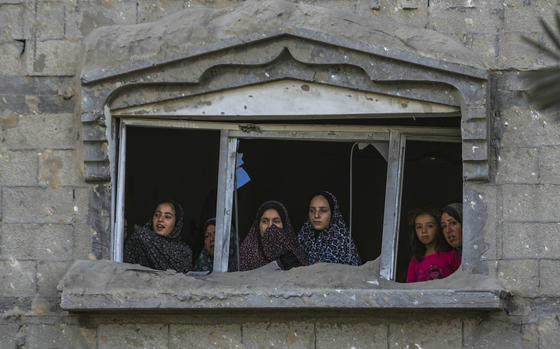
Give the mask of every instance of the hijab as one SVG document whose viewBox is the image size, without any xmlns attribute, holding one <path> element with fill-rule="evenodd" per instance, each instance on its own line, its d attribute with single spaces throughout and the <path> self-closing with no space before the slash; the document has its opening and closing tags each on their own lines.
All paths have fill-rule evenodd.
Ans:
<svg viewBox="0 0 560 349">
<path fill-rule="evenodd" d="M 462 204 L 458 203 L 451 203 L 441 209 L 441 214 L 446 213 L 452 217 L 458 222 L 462 225 Z"/>
<path fill-rule="evenodd" d="M 311 199 L 317 196 L 323 196 L 329 204 L 331 211 L 331 219 L 328 227 L 321 231 L 315 230 L 309 219 L 305 222 L 300 231 L 298 238 L 306 253 L 311 264 L 319 262 L 336 263 L 340 264 L 359 265 L 361 262 L 354 242 L 342 216 L 336 197 L 331 193 L 326 191 L 314 194 Z"/>
<path fill-rule="evenodd" d="M 138 231 L 128 238 L 125 244 L 124 261 L 127 263 L 139 264 L 153 269 L 162 270 L 172 269 L 178 272 L 186 273 L 192 269 L 192 254 L 188 245 L 180 240 L 183 226 L 183 209 L 181 205 L 172 201 L 163 201 L 158 204 L 154 210 L 163 203 L 169 203 L 173 205 L 175 212 L 176 221 L 172 231 L 168 236 L 163 236 L 156 233 L 153 228 L 153 218 L 150 218 Z"/>
<path fill-rule="evenodd" d="M 297 266 L 308 265 L 308 261 L 303 250 L 299 244 L 290 222 L 287 210 L 283 204 L 277 201 L 267 201 L 260 206 L 258 210 L 254 221 L 247 236 L 244 240 L 240 248 L 240 267 L 241 271 L 256 269 L 276 260 L 278 264 L 283 270 L 287 270 Z M 264 233 L 262 237 L 260 233 L 260 221 L 263 214 L 269 209 L 273 209 L 277 211 L 282 221 L 283 229 L 272 224 Z"/>
</svg>

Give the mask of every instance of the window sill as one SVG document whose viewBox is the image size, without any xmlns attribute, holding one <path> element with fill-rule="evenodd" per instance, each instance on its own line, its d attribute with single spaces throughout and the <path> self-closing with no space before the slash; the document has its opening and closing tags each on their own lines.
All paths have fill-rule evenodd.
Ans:
<svg viewBox="0 0 560 349">
<path fill-rule="evenodd" d="M 379 309 L 449 309 L 494 310 L 504 309 L 508 293 L 491 278 L 459 272 L 446 279 L 414 284 L 402 284 L 376 279 L 377 263 L 371 262 L 359 267 L 328 264 L 320 264 L 288 271 L 276 271 L 270 265 L 251 272 L 235 273 L 217 273 L 207 276 L 189 276 L 169 271 L 157 271 L 136 265 L 104 261 L 76 261 L 70 268 L 60 283 L 62 309 L 74 312 L 132 311 L 175 311 L 237 309 L 344 309 L 352 310 Z"/>
</svg>

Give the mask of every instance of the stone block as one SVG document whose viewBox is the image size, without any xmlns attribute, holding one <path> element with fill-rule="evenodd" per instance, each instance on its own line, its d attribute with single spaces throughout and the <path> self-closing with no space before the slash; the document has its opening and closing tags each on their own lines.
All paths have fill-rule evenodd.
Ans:
<svg viewBox="0 0 560 349">
<path fill-rule="evenodd" d="M 243 349 L 241 334 L 241 326 L 232 324 L 211 324 L 209 325 L 170 325 L 170 349 L 190 348 L 195 349 L 227 348 L 232 349 Z"/>
<path fill-rule="evenodd" d="M 36 288 L 35 273 L 36 269 L 35 262 L 29 261 L 19 261 L 13 257 L 8 260 L 4 260 L 0 261 L 0 294 L 5 297 L 23 297 L 35 295 Z"/>
<path fill-rule="evenodd" d="M 28 324 L 25 329 L 26 333 L 26 342 L 25 349 L 96 349 L 95 334 L 95 330 L 83 327 L 79 327 L 74 325 L 60 324 Z"/>
<path fill-rule="evenodd" d="M 19 116 L 17 127 L 6 130 L 6 143 L 9 148 L 14 149 L 38 149 L 42 148 L 67 149 L 73 148 L 77 141 L 77 131 L 72 114 L 54 114 L 50 115 L 27 115 Z"/>
<path fill-rule="evenodd" d="M 63 3 L 50 1 L 45 3 L 41 1 L 37 3 L 36 16 L 36 24 L 35 28 L 38 40 L 53 39 L 60 39 L 64 37 L 65 25 L 65 4 Z"/>
<path fill-rule="evenodd" d="M 66 96 L 54 95 L 49 96 L 38 96 L 38 107 L 39 113 L 44 114 L 69 113 L 72 113 L 75 108 L 75 102 L 73 99 Z"/>
<path fill-rule="evenodd" d="M 0 176 L 3 185 L 13 186 L 37 185 L 38 161 L 38 156 L 36 151 L 0 151 Z"/>
<path fill-rule="evenodd" d="M 37 261 L 37 282 L 38 292 L 40 296 L 45 297 L 57 297 L 58 293 L 57 286 L 59 282 L 62 278 L 72 263 L 72 261 Z"/>
<path fill-rule="evenodd" d="M 441 317 L 439 319 L 433 318 L 425 318 L 422 320 L 396 321 L 389 323 L 389 348 L 430 348 L 439 349 L 460 348 L 462 340 L 462 322 L 456 318 L 449 318 L 445 319 Z"/>
<path fill-rule="evenodd" d="M 537 328 L 539 336 L 539 340 L 540 344 L 539 349 L 557 349 L 560 342 L 560 323 L 559 314 L 552 314 L 543 316 L 539 320 L 538 326 Z"/>
<path fill-rule="evenodd" d="M 72 255 L 73 237 L 73 227 L 69 225 L 45 224 L 3 224 L 1 228 L 0 252 L 0 256 L 26 259 L 63 260 L 70 259 Z"/>
<path fill-rule="evenodd" d="M 433 6 L 430 2 L 429 13 L 429 22 L 427 28 L 435 30 L 441 33 L 464 33 L 487 34 L 495 34 L 499 31 L 503 12 L 501 6 L 481 6 L 465 7 L 451 6 L 443 7 Z"/>
<path fill-rule="evenodd" d="M 0 42 L 0 72 L 4 75 L 14 76 L 21 75 L 25 74 L 26 70 L 26 54 L 24 50 L 24 43 L 19 41 L 11 41 L 7 42 Z M 5 108 L 1 108 L 2 102 L 1 104 L 2 98 L 0 98 L 0 111 Z"/>
<path fill-rule="evenodd" d="M 385 10 L 380 11 L 380 14 L 389 16 L 397 22 L 413 26 L 424 27 L 428 24 L 429 18 L 428 8 L 424 5 L 415 4 L 416 1 L 406 1 L 384 0 L 386 2 L 381 7 Z"/>
<path fill-rule="evenodd" d="M 98 349 L 111 349 L 115 348 L 124 349 L 134 349 L 138 348 L 153 349 L 168 349 L 168 325 L 158 324 L 143 324 L 133 325 L 103 324 L 98 327 L 97 334 Z"/>
<path fill-rule="evenodd" d="M 48 149 L 40 153 L 39 158 L 39 164 L 40 184 L 48 186 L 51 188 L 56 189 L 61 186 L 74 185 L 79 185 L 84 184 L 83 173 L 79 170 L 83 166 L 82 162 L 78 160 L 76 150 L 52 150 Z"/>
<path fill-rule="evenodd" d="M 533 296 L 538 294 L 539 279 L 538 276 L 538 260 L 503 260 L 499 262 L 498 277 L 508 291 L 511 291 L 514 295 L 527 296 Z"/>
<path fill-rule="evenodd" d="M 498 163 L 496 177 L 496 182 L 500 184 L 503 183 L 519 183 L 534 184 L 539 182 L 538 148 L 498 148 L 497 151 Z"/>
<path fill-rule="evenodd" d="M 487 317 L 483 317 L 467 319 L 463 321 L 464 326 L 463 334 L 464 348 L 481 348 L 490 349 L 513 348 L 526 348 L 521 331 L 521 325 L 515 323 L 504 316 L 493 316 Z"/>
<path fill-rule="evenodd" d="M 86 36 L 93 30 L 100 27 L 118 24 L 132 24 L 136 23 L 137 17 L 137 6 L 136 1 L 105 1 L 101 2 L 91 1 L 81 1 L 79 6 L 66 6 L 66 37 L 70 39 L 80 39 Z"/>
<path fill-rule="evenodd" d="M 498 69 L 535 69 L 543 66 L 542 53 L 538 50 L 533 49 L 530 45 L 523 41 L 521 37 L 525 36 L 537 41 L 542 40 L 542 34 L 533 32 L 519 32 L 504 32 L 499 35 L 499 45 Z"/>
<path fill-rule="evenodd" d="M 560 296 L 560 260 L 540 260 L 540 286 L 542 294 L 556 297 Z"/>
<path fill-rule="evenodd" d="M 93 240 L 99 241 L 99 239 L 96 239 L 97 235 L 97 232 L 87 224 L 83 224 L 77 223 L 74 227 L 74 250 L 73 259 L 97 259 L 93 254 Z"/>
<path fill-rule="evenodd" d="M 19 95 L 2 95 L 0 98 L 0 114 L 11 117 L 15 114 L 26 114 L 31 112 L 28 105 L 27 105 L 25 96 Z"/>
<path fill-rule="evenodd" d="M 560 258 L 560 223 L 503 223 L 503 254 L 504 258 Z"/>
<path fill-rule="evenodd" d="M 182 10 L 187 6 L 187 3 L 181 2 L 171 2 L 167 0 L 139 0 L 138 3 L 138 15 L 137 22 L 140 23 L 156 21 L 164 17 Z"/>
<path fill-rule="evenodd" d="M 514 105 L 512 106 L 505 106 L 501 113 L 502 124 L 501 127 L 501 147 L 529 147 L 552 146 L 560 146 L 560 126 L 556 120 L 556 117 L 550 113 L 540 112 L 527 106 Z"/>
<path fill-rule="evenodd" d="M 376 348 L 384 348 L 387 344 L 387 326 L 382 324 L 360 323 L 334 323 L 318 322 L 316 328 L 316 348 L 339 349 L 345 348 L 349 349 Z"/>
<path fill-rule="evenodd" d="M 15 335 L 18 331 L 18 325 L 14 324 L 0 324 L 0 348 L 4 348 L 9 349 L 16 348 L 16 340 Z"/>
<path fill-rule="evenodd" d="M 75 196 L 74 218 L 76 223 L 81 224 L 88 224 L 89 214 L 89 201 L 91 192 L 91 188 L 76 188 L 74 192 Z"/>
<path fill-rule="evenodd" d="M 560 210 L 557 209 L 560 205 L 560 186 L 556 185 L 503 185 L 503 213 L 504 221 L 509 222 L 522 222 L 526 221 L 531 222 L 552 222 L 560 221 Z"/>
<path fill-rule="evenodd" d="M 541 147 L 539 150 L 539 175 L 540 183 L 547 184 L 560 184 L 560 146 L 553 146 L 549 147 Z"/>
<path fill-rule="evenodd" d="M 490 69 L 496 67 L 498 51 L 498 34 L 461 33 L 458 41 L 462 42 L 464 46 L 468 47 L 479 55 Z"/>
<path fill-rule="evenodd" d="M 465 194 L 466 206 L 463 207 L 464 221 L 470 228 L 463 233 L 463 246 L 467 245 L 472 246 L 476 255 L 475 259 L 478 259 L 478 255 L 482 254 L 483 258 L 490 259 L 495 259 L 499 257 L 501 251 L 498 251 L 498 242 L 500 237 L 497 233 L 498 227 L 497 219 L 498 213 L 498 199 L 496 187 L 488 184 L 465 183 Z M 472 237 L 466 232 L 471 231 Z"/>
<path fill-rule="evenodd" d="M 55 191 L 47 189 L 28 187 L 8 188 L 4 187 L 2 194 L 4 223 L 44 223 L 67 224 L 71 223 L 74 213 L 73 190 L 64 188 Z"/>
<path fill-rule="evenodd" d="M 77 73 L 77 65 L 80 59 L 81 42 L 77 41 L 63 40 L 47 40 L 45 41 L 38 41 L 33 61 L 31 62 L 32 66 L 31 72 L 32 71 L 34 75 L 47 75 L 72 76 Z"/>
<path fill-rule="evenodd" d="M 247 323 L 243 324 L 243 343 L 245 349 L 256 348 L 309 348 L 315 348 L 314 343 L 315 339 L 314 328 L 314 324 L 307 322 L 260 322 L 258 323 Z"/>
<path fill-rule="evenodd" d="M 0 1 L 0 22 L 2 25 L 2 30 L 0 30 L 0 42 L 5 42 L 10 41 L 14 39 L 20 39 L 24 38 L 24 7 L 20 4 L 3 4 Z"/>
</svg>

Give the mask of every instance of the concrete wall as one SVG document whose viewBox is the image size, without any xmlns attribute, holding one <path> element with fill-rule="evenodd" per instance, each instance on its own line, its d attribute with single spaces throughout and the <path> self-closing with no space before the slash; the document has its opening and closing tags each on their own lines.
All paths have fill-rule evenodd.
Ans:
<svg viewBox="0 0 560 349">
<path fill-rule="evenodd" d="M 373 22 L 377 16 L 392 17 L 395 21 L 432 29 L 455 38 L 484 57 L 495 78 L 497 111 L 492 120 L 493 157 L 491 183 L 482 189 L 489 198 L 492 215 L 486 227 L 491 248 L 486 255 L 491 270 L 514 295 L 506 312 L 490 313 L 462 312 L 404 312 L 329 313 L 305 312 L 166 315 L 68 315 L 59 309 L 56 285 L 72 260 L 91 258 L 96 233 L 88 225 L 88 196 L 95 195 L 95 189 L 84 182 L 79 115 L 75 112 L 80 100 L 76 72 L 82 39 L 94 28 L 105 25 L 139 23 L 156 19 L 192 5 L 196 1 L 152 0 L 0 0 L 0 290 L 0 348 L 157 348 L 200 347 L 251 348 L 274 347 L 307 348 L 377 347 L 386 348 L 555 348 L 560 338 L 560 181 L 560 125 L 557 112 L 537 112 L 522 98 L 519 71 L 550 64 L 545 56 L 522 43 L 521 33 L 542 41 L 543 35 L 537 19 L 540 15 L 551 21 L 554 9 L 560 10 L 558 0 L 319 0 L 306 2 L 330 6 L 342 6 L 370 16 Z M 215 6 L 235 6 L 235 1 L 209 0 L 207 4 Z"/>
</svg>

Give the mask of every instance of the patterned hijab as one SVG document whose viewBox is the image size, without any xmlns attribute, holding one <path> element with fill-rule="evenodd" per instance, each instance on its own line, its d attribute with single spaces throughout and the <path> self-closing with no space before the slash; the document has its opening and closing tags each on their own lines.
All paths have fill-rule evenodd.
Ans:
<svg viewBox="0 0 560 349">
<path fill-rule="evenodd" d="M 287 210 L 282 203 L 275 201 L 267 201 L 260 206 L 258 210 L 254 221 L 247 236 L 244 240 L 240 248 L 240 270 L 244 271 L 256 269 L 276 260 L 279 265 L 283 270 L 287 270 L 297 266 L 308 265 L 308 261 L 303 250 L 299 244 L 290 222 Z M 270 226 L 261 238 L 259 226 L 262 215 L 269 209 L 273 209 L 277 211 L 282 221 L 283 228 L 279 228 L 275 225 Z"/>
<path fill-rule="evenodd" d="M 181 205 L 172 201 L 162 201 L 156 206 L 156 210 L 161 203 L 168 203 L 172 204 L 175 210 L 176 221 L 172 232 L 167 236 L 162 236 L 156 233 L 153 228 L 152 217 L 135 233 L 125 241 L 124 260 L 127 263 L 139 264 L 153 269 L 162 270 L 172 269 L 178 272 L 186 273 L 192 269 L 192 253 L 188 245 L 180 240 L 183 224 L 183 209 Z"/>
<path fill-rule="evenodd" d="M 361 262 L 354 242 L 347 228 L 341 213 L 336 197 L 331 193 L 327 191 L 323 191 L 312 196 L 311 199 L 319 195 L 324 197 L 328 201 L 331 211 L 331 218 L 329 226 L 324 231 L 318 231 L 314 229 L 309 219 L 305 222 L 300 231 L 298 236 L 300 244 L 302 245 L 308 257 L 311 264 L 319 262 L 336 263 L 340 264 L 359 265 Z"/>
</svg>

